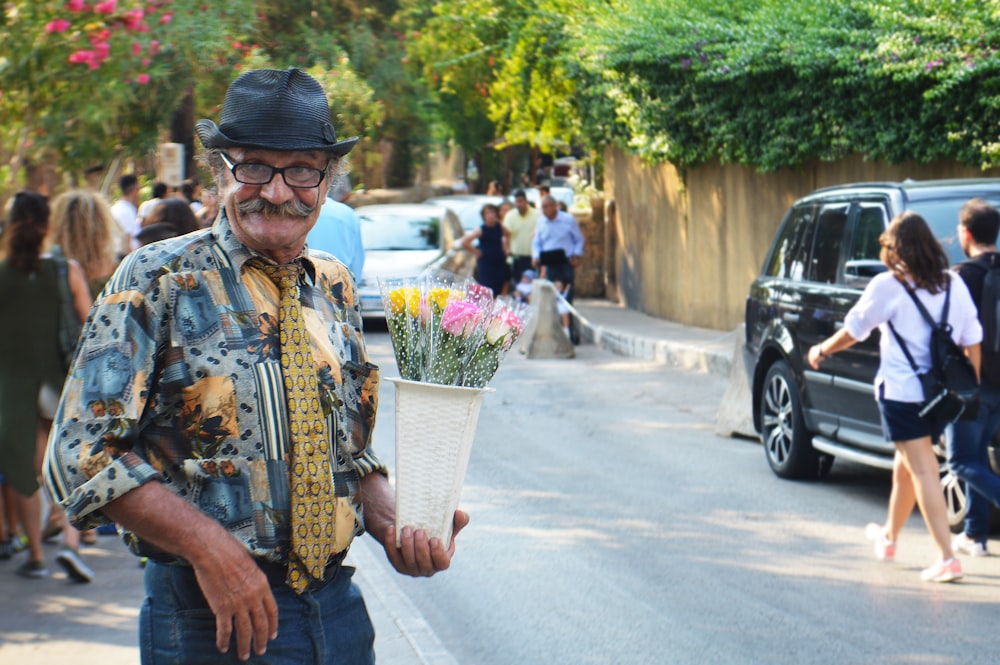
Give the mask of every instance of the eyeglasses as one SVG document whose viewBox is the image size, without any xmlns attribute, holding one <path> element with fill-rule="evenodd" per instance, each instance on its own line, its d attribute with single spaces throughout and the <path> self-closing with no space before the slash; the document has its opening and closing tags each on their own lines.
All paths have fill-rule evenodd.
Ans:
<svg viewBox="0 0 1000 665">
<path fill-rule="evenodd" d="M 230 157 L 224 153 L 220 152 L 220 156 L 231 171 L 235 180 L 240 183 L 252 185 L 265 185 L 271 182 L 276 173 L 280 173 L 286 185 L 293 188 L 313 188 L 319 186 L 325 176 L 325 170 L 303 166 L 292 166 L 280 168 L 265 164 L 257 163 L 234 163 Z"/>
</svg>

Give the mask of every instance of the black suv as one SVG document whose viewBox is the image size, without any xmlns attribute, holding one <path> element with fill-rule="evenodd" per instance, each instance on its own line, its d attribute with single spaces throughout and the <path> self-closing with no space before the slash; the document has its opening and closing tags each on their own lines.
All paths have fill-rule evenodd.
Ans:
<svg viewBox="0 0 1000 665">
<path fill-rule="evenodd" d="M 869 280 L 886 267 L 879 261 L 879 237 L 891 219 L 904 210 L 913 210 L 924 216 L 954 264 L 964 259 L 957 241 L 958 211 L 965 201 L 978 196 L 1000 208 L 1000 179 L 865 183 L 821 189 L 796 202 L 785 216 L 757 279 L 752 284 L 745 308 L 746 338 L 744 357 L 752 394 L 755 429 L 760 433 L 769 464 L 776 475 L 787 478 L 822 478 L 829 472 L 835 456 L 890 470 L 895 446 L 884 439 L 872 387 L 878 364 L 878 331 L 867 340 L 826 359 L 818 371 L 808 367 L 805 359 L 808 349 L 837 331 Z M 965 510 L 965 487 L 942 466 L 942 475 L 952 528 L 960 529 Z"/>
</svg>

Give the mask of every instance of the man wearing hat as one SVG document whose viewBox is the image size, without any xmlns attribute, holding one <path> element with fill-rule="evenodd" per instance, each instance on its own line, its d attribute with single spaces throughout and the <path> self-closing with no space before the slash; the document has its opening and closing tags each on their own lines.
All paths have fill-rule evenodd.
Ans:
<svg viewBox="0 0 1000 665">
<path fill-rule="evenodd" d="M 403 574 L 426 577 L 448 567 L 455 547 L 406 526 L 396 547 L 393 498 L 384 466 L 369 446 L 378 400 L 379 369 L 368 362 L 354 285 L 345 266 L 327 254 L 309 251 L 304 244 L 331 182 L 357 138 L 338 141 L 322 86 L 301 71 L 249 71 L 233 82 L 223 103 L 220 125 L 204 119 L 196 127 L 224 207 L 213 227 L 135 250 L 123 261 L 91 313 L 52 430 L 44 472 L 47 484 L 79 528 L 117 522 L 134 553 L 146 557 L 146 598 L 139 617 L 142 662 L 220 663 L 245 661 L 267 653 L 267 663 L 374 663 L 372 625 L 349 568 L 340 565 L 353 538 L 368 530 L 384 547 L 390 562 Z M 461 510 L 455 516 L 456 533 L 469 521 Z"/>
</svg>

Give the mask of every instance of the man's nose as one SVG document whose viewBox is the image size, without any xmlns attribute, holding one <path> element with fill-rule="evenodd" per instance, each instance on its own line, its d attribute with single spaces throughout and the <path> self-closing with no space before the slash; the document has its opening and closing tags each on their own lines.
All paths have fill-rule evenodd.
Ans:
<svg viewBox="0 0 1000 665">
<path fill-rule="evenodd" d="M 291 200 L 294 196 L 294 191 L 285 182 L 282 174 L 276 173 L 270 182 L 261 186 L 260 196 L 273 204 L 281 204 Z"/>
</svg>

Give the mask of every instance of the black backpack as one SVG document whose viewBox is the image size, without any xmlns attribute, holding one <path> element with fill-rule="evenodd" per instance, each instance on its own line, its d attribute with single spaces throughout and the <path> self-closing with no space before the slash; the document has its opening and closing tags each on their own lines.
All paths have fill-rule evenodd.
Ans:
<svg viewBox="0 0 1000 665">
<path fill-rule="evenodd" d="M 932 365 L 928 372 L 921 373 L 904 341 L 889 321 L 889 327 L 914 371 L 920 379 L 924 394 L 924 401 L 919 415 L 932 417 L 942 424 L 951 424 L 964 414 L 971 415 L 978 408 L 979 386 L 975 370 L 962 348 L 952 338 L 948 315 L 950 300 L 950 278 L 940 321 L 936 323 L 910 286 L 904 283 L 904 287 L 925 320 L 931 327 L 930 350 Z"/>
<path fill-rule="evenodd" d="M 992 254 L 988 257 L 988 264 L 984 261 L 978 261 L 972 264 L 985 270 L 981 296 L 978 304 L 981 322 L 983 326 L 982 359 L 981 367 L 985 384 L 1000 387 L 1000 255 Z"/>
</svg>

